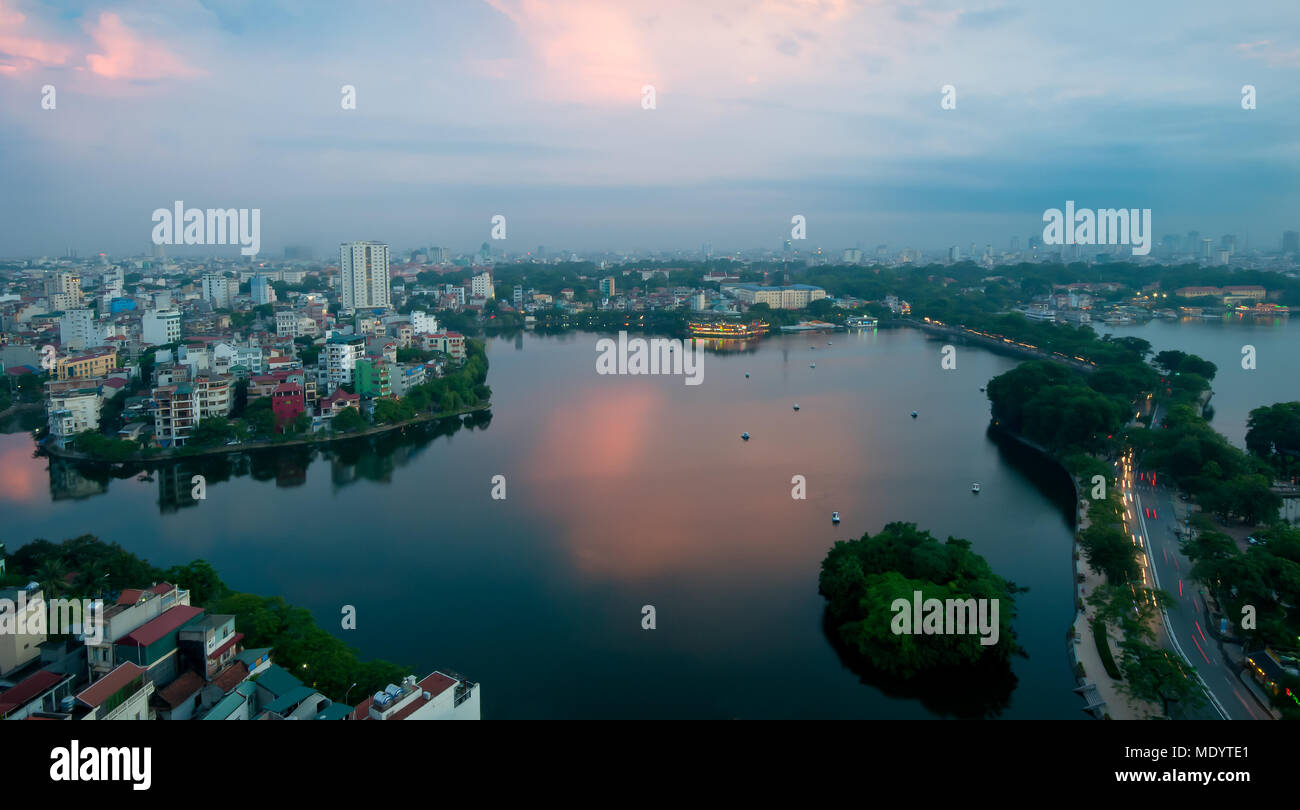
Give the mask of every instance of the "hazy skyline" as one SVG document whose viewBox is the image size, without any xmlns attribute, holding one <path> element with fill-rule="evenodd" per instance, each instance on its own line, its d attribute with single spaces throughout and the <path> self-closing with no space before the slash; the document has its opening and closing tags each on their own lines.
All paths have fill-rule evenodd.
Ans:
<svg viewBox="0 0 1300 810">
<path fill-rule="evenodd" d="M 789 236 L 792 214 L 807 216 L 808 238 L 800 248 L 983 246 L 1042 232 L 1042 212 L 1074 199 L 1080 207 L 1152 208 L 1155 241 L 1167 233 L 1237 234 L 1262 250 L 1276 249 L 1282 231 L 1300 227 L 1300 47 L 1280 34 L 1300 29 L 1300 6 L 1276 2 L 1193 9 L 1179 3 L 1097 3 L 1081 8 L 1026 4 L 764 0 L 741 2 L 485 0 L 357 6 L 316 2 L 34 3 L 0 0 L 0 176 L 4 177 L 0 255 L 60 255 L 65 249 L 138 255 L 149 247 L 152 210 L 171 206 L 260 208 L 263 258 L 300 243 L 325 254 L 347 239 L 377 239 L 401 249 L 434 243 L 467 252 L 488 239 L 493 214 L 507 216 L 510 253 L 545 246 L 583 251 L 774 247 Z M 1243 84 L 1257 87 L 1257 110 L 1241 109 Z M 356 87 L 356 110 L 341 110 L 341 86 Z M 942 86 L 956 87 L 956 110 L 940 109 Z M 57 109 L 42 109 L 43 86 L 57 90 Z M 655 86 L 657 108 L 641 108 L 645 84 Z"/>
</svg>

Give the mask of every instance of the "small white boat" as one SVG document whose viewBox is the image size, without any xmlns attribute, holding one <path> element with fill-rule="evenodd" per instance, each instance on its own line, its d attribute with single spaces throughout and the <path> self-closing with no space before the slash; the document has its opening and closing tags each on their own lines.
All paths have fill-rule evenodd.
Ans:
<svg viewBox="0 0 1300 810">
<path fill-rule="evenodd" d="M 796 402 L 793 406 L 793 410 L 797 412 L 800 408 L 800 407 Z"/>
<path fill-rule="evenodd" d="M 918 412 L 916 411 L 912 411 L 911 413 L 911 417 L 915 419 L 916 418 L 918 417 Z"/>
<path fill-rule="evenodd" d="M 748 432 L 744 432 L 741 434 L 741 438 L 746 441 L 748 441 L 750 437 L 750 435 Z"/>
<path fill-rule="evenodd" d="M 981 488 L 979 483 L 977 482 L 972 484 L 971 489 L 972 493 L 979 493 Z"/>
<path fill-rule="evenodd" d="M 810 366 L 810 368 L 815 368 L 815 363 L 811 363 Z"/>
<path fill-rule="evenodd" d="M 750 378 L 750 375 L 747 371 L 745 375 L 746 378 Z"/>
<path fill-rule="evenodd" d="M 840 519 L 839 512 L 835 510 L 832 514 L 832 522 L 835 524 L 840 524 Z"/>
</svg>

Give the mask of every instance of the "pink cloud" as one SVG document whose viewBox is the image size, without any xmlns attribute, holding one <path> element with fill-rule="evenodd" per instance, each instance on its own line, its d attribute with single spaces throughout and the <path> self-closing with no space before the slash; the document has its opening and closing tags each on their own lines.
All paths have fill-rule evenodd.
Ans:
<svg viewBox="0 0 1300 810">
<path fill-rule="evenodd" d="M 27 31 L 26 16 L 11 7 L 5 0 L 0 0 L 0 75 L 10 75 L 46 67 L 65 64 L 72 50 L 65 45 L 38 37 Z"/>
<path fill-rule="evenodd" d="M 92 73 L 107 79 L 145 80 L 194 77 L 203 72 L 191 67 L 161 44 L 150 40 L 130 30 L 117 14 L 102 12 L 96 23 L 87 26 L 87 30 L 101 53 L 88 53 L 85 59 Z"/>
<path fill-rule="evenodd" d="M 699 96 L 728 96 L 749 86 L 773 87 L 822 80 L 839 66 L 865 52 L 886 56 L 901 47 L 881 27 L 893 14 L 883 0 L 717 0 L 707 3 L 690 0 L 522 0 L 482 0 L 511 22 L 533 69 L 527 72 L 545 98 L 594 104 L 636 102 L 644 84 L 653 84 L 659 94 L 670 91 Z"/>
</svg>

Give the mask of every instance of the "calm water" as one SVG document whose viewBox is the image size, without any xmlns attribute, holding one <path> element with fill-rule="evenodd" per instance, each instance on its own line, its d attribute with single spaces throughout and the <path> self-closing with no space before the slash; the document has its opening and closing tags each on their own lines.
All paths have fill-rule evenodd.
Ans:
<svg viewBox="0 0 1300 810">
<path fill-rule="evenodd" d="M 278 595 L 305 607 L 367 657 L 385 657 L 424 672 L 447 666 L 483 683 L 485 717 L 921 718 L 961 714 L 954 699 L 970 686 L 957 680 L 927 699 L 881 691 L 844 667 L 820 628 L 824 602 L 817 592 L 818 567 L 829 545 L 896 520 L 914 521 L 937 536 L 966 536 L 1001 575 L 1025 587 L 1015 627 L 1029 656 L 1014 663 L 1018 683 L 1000 717 L 1016 718 L 1083 717 L 1067 662 L 1065 632 L 1071 618 L 1071 486 L 1058 470 L 987 436 L 988 406 L 980 387 L 1016 360 L 960 347 L 957 370 L 941 371 L 939 345 L 910 330 L 768 338 L 753 352 L 707 355 L 703 385 L 690 388 L 681 377 L 598 376 L 594 335 L 494 339 L 489 342 L 494 407 L 490 422 L 438 436 L 411 435 L 323 452 L 266 454 L 237 464 L 208 463 L 208 500 L 186 504 L 190 470 L 98 482 L 33 456 L 26 434 L 0 436 L 0 501 L 10 547 L 35 537 L 58 539 L 89 532 L 123 544 L 161 567 L 203 557 L 237 590 Z M 358 629 L 338 629 L 342 605 L 357 607 Z M 658 629 L 641 630 L 641 606 L 656 606 Z M 491 500 L 491 478 L 506 475 L 507 500 Z M 791 499 L 793 475 L 806 476 L 808 500 Z"/>
<path fill-rule="evenodd" d="M 1246 426 L 1250 410 L 1277 402 L 1300 400 L 1300 327 L 1291 324 L 1289 319 L 1233 318 L 1225 321 L 1190 319 L 1175 322 L 1162 320 L 1128 327 L 1098 324 L 1093 327 L 1101 334 L 1110 332 L 1118 336 L 1137 336 L 1149 341 L 1156 352 L 1176 349 L 1200 356 L 1215 363 L 1218 368 L 1213 384 L 1211 425 L 1239 447 L 1245 448 Z M 1256 349 L 1256 369 L 1242 369 L 1243 349 L 1248 344 Z"/>
</svg>

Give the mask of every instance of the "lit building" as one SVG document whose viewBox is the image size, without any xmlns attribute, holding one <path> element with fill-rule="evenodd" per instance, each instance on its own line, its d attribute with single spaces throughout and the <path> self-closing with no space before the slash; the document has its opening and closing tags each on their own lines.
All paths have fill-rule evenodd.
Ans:
<svg viewBox="0 0 1300 810">
<path fill-rule="evenodd" d="M 213 375 L 200 372 L 193 381 L 162 386 L 153 389 L 155 430 L 155 439 L 164 447 L 183 446 L 195 428 L 203 419 L 228 416 L 231 408 L 230 375 Z"/>
</svg>

